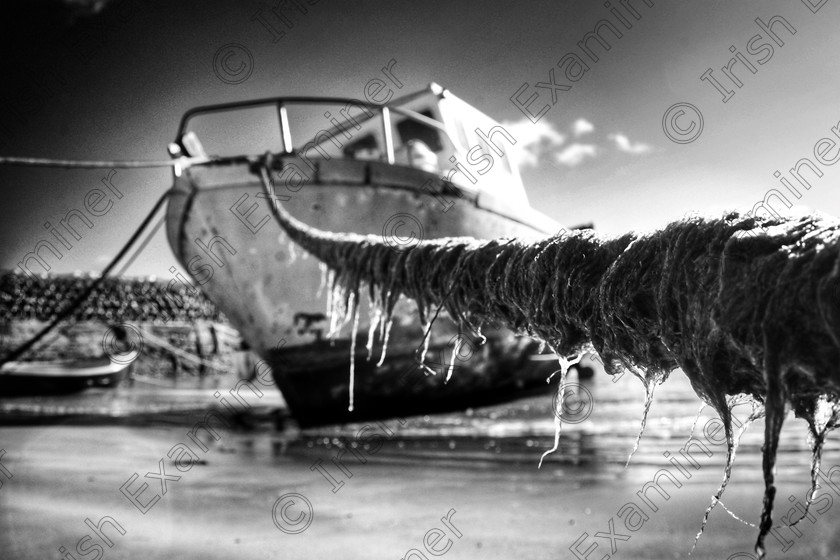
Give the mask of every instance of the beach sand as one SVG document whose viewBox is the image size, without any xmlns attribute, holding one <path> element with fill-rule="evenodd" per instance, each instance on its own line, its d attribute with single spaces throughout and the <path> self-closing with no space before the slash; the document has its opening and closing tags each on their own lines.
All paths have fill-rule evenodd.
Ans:
<svg viewBox="0 0 840 560">
<path fill-rule="evenodd" d="M 202 462 L 181 473 L 165 455 L 177 442 L 192 443 L 186 435 L 191 423 L 138 427 L 83 427 L 62 425 L 10 427 L 0 430 L 0 446 L 8 451 L 2 462 L 14 475 L 0 489 L 0 557 L 20 559 L 61 558 L 59 547 L 66 547 L 72 558 L 95 558 L 97 549 L 88 549 L 86 556 L 76 552 L 77 541 L 90 534 L 84 548 L 99 542 L 105 558 L 163 558 L 403 559 L 413 548 L 424 552 L 408 558 L 435 558 L 423 546 L 424 536 L 450 559 L 576 558 L 569 548 L 585 533 L 590 536 L 579 545 L 580 557 L 597 560 L 606 558 L 686 559 L 709 498 L 720 480 L 719 458 L 699 469 L 677 489 L 663 483 L 670 496 L 666 501 L 653 490 L 648 495 L 659 511 L 641 508 L 649 518 L 635 531 L 628 531 L 617 512 L 625 503 L 643 504 L 636 493 L 665 465 L 642 460 L 625 471 L 619 465 L 548 463 L 538 470 L 539 450 L 524 459 L 504 460 L 505 453 L 477 455 L 473 460 L 444 461 L 449 443 L 441 438 L 433 450 L 428 439 L 419 446 L 397 435 L 379 439 L 388 443 L 380 450 L 357 448 L 365 464 L 346 453 L 343 463 L 353 476 L 348 478 L 332 461 L 339 447 L 317 445 L 312 438 L 290 442 L 272 432 L 219 431 L 220 439 L 208 444 L 208 452 L 198 452 Z M 791 537 L 787 552 L 770 536 L 767 547 L 771 558 L 837 558 L 840 542 L 836 529 L 840 516 L 839 504 L 801 524 L 802 537 Z M 757 531 L 735 521 L 717 509 L 692 559 L 747 559 Z M 729 507 L 753 521 L 758 516 L 762 486 L 756 458 L 751 456 L 737 472 L 724 500 Z M 135 472 L 141 478 L 128 488 L 135 493 L 143 481 L 150 485 L 140 501 L 162 494 L 161 481 L 145 474 L 158 475 L 162 458 L 169 479 L 166 493 L 143 515 L 119 490 Z M 783 474 L 776 505 L 787 508 L 786 495 L 804 496 L 808 480 L 795 468 L 790 476 Z M 126 531 L 122 536 L 112 524 L 103 529 L 113 548 L 97 538 L 84 519 L 97 523 L 108 515 Z M 338 491 L 312 466 L 318 462 L 343 485 Z M 613 518 L 616 550 L 610 551 L 610 540 L 593 535 L 608 532 Z M 312 508 L 310 514 L 301 499 L 287 496 L 292 493 L 305 496 Z M 274 504 L 285 495 L 278 508 L 289 507 L 272 516 Z M 308 526 L 296 535 L 279 530 L 278 525 L 295 531 Z M 840 503 L 840 494 L 827 493 Z M 584 555 L 592 543 L 599 547 Z M 647 447 L 661 445 L 655 438 Z"/>
</svg>

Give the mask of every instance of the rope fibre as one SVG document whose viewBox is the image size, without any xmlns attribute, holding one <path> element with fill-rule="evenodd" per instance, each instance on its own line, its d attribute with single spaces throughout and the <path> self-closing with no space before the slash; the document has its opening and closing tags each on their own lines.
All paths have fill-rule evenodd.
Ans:
<svg viewBox="0 0 840 560">
<path fill-rule="evenodd" d="M 566 369 L 585 352 L 597 351 L 610 375 L 628 369 L 644 383 L 649 404 L 655 385 L 663 383 L 678 366 L 685 372 L 699 397 L 718 412 L 724 425 L 728 449 L 724 479 L 704 517 L 703 526 L 727 485 L 737 442 L 733 432 L 731 408 L 738 402 L 752 402 L 766 418 L 762 468 L 766 485 L 755 551 L 763 558 L 765 537 L 772 527 L 775 461 L 786 404 L 808 422 L 812 452 L 810 506 L 815 496 L 820 455 L 827 432 L 836 426 L 840 417 L 840 303 L 840 221 L 817 216 L 771 219 L 742 216 L 734 211 L 719 218 L 687 217 L 652 233 L 603 237 L 590 230 L 568 231 L 537 242 L 502 239 L 447 238 L 423 241 L 408 251 L 395 251 L 378 236 L 318 231 L 296 220 L 278 203 L 273 204 L 272 213 L 290 238 L 328 266 L 331 322 L 336 328 L 358 315 L 359 294 L 366 289 L 373 304 L 371 335 L 386 341 L 395 304 L 402 295 L 416 301 L 424 326 L 432 310 L 441 305 L 455 321 L 479 334 L 483 325 L 499 324 L 544 341 L 561 360 L 561 395 Z"/>
</svg>

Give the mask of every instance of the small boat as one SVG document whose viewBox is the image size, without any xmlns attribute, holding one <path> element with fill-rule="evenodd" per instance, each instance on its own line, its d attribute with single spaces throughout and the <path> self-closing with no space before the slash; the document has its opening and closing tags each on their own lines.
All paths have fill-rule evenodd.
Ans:
<svg viewBox="0 0 840 560">
<path fill-rule="evenodd" d="M 370 322 L 366 317 L 367 302 L 359 302 L 362 312 L 355 342 L 347 325 L 330 340 L 322 267 L 292 243 L 270 213 L 272 199 L 279 200 L 299 220 L 323 230 L 383 235 L 397 251 L 410 250 L 414 240 L 461 236 L 540 238 L 557 233 L 561 226 L 529 205 L 512 150 L 516 140 L 497 122 L 436 84 L 383 105 L 342 98 L 284 97 L 194 108 L 185 114 L 169 154 L 184 163 L 174 166 L 174 184 L 167 208 L 167 236 L 174 253 L 192 278 L 192 283 L 172 267 L 173 281 L 204 291 L 226 315 L 248 343 L 273 369 L 273 377 L 297 422 L 307 426 L 451 411 L 512 400 L 519 397 L 550 390 L 546 380 L 558 364 L 528 359 L 539 352 L 537 342 L 494 327 L 483 330 L 485 341 L 463 333 L 443 316 L 434 322 L 426 362 L 435 375 L 420 367 L 417 357 L 425 333 L 413 303 L 398 301 L 387 347 L 387 357 L 379 364 L 383 340 L 372 341 L 373 356 L 366 350 Z M 348 411 L 351 388 L 349 370 L 351 348 L 355 353 L 354 408 Z M 450 380 L 445 382 L 450 364 L 454 370 Z"/>
<path fill-rule="evenodd" d="M 92 387 L 115 387 L 123 380 L 134 359 L 122 359 L 115 361 L 106 356 L 98 358 L 49 361 L 9 362 L 0 367 L 0 396 L 38 395 L 49 394 L 64 394 L 76 392 Z"/>
</svg>

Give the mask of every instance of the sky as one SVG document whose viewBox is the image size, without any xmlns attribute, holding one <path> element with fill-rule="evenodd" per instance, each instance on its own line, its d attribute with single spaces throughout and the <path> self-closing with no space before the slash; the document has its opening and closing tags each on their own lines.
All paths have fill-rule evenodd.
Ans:
<svg viewBox="0 0 840 560">
<path fill-rule="evenodd" d="M 589 222 L 607 234 L 648 230 L 693 212 L 714 216 L 731 209 L 749 212 L 775 188 L 787 198 L 771 198 L 774 210 L 782 214 L 817 211 L 840 217 L 839 171 L 833 168 L 840 114 L 837 98 L 840 3 L 828 1 L 682 2 L 631 0 L 600 2 L 439 2 L 292 0 L 280 5 L 285 21 L 270 12 L 274 2 L 142 2 L 114 0 L 103 2 L 38 2 L 34 8 L 11 2 L 0 28 L 5 59 L 0 94 L 0 155 L 79 159 L 165 159 L 182 114 L 192 106 L 270 96 L 312 95 L 362 97 L 364 87 L 391 59 L 404 92 L 419 90 L 433 80 L 504 124 L 517 140 L 522 177 L 532 205 L 567 227 Z M 87 193 L 108 183 L 122 195 L 98 202 L 100 213 L 52 266 L 52 272 L 97 271 L 105 266 L 172 182 L 169 170 L 68 170 L 0 167 L 5 214 L 0 222 L 0 269 L 12 269 L 70 209 L 83 209 Z M 168 277 L 175 260 L 162 228 L 125 275 Z M 609 50 L 593 41 L 577 45 L 606 20 L 621 36 L 599 27 Z M 816 165 L 798 168 L 809 189 L 792 178 L 790 172 L 805 157 Z M 776 171 L 794 190 L 781 186 Z"/>
</svg>

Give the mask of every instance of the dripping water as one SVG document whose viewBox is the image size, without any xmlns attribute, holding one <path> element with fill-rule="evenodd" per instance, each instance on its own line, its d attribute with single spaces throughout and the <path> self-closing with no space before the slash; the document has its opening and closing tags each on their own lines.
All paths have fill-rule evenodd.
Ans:
<svg viewBox="0 0 840 560">
<path fill-rule="evenodd" d="M 316 299 L 320 298 L 327 283 L 328 268 L 327 265 L 320 261 L 318 264 L 320 272 L 320 280 L 318 288 L 315 295 Z M 303 254 L 308 255 L 308 252 Z"/>
<path fill-rule="evenodd" d="M 696 414 L 690 429 L 688 438 L 685 444 L 688 444 L 691 440 L 697 424 L 703 411 L 707 405 L 705 402 L 702 402 L 700 407 Z"/>
<path fill-rule="evenodd" d="M 368 331 L 368 336 L 366 345 L 367 357 L 367 361 L 370 361 L 373 353 L 373 347 L 376 333 L 381 324 L 382 315 L 381 294 L 378 289 L 375 289 L 373 298 L 369 302 L 369 315 L 370 325 Z"/>
<path fill-rule="evenodd" d="M 818 475 L 820 471 L 822 450 L 824 445 L 826 436 L 836 425 L 840 411 L 840 403 L 831 401 L 829 395 L 821 395 L 817 400 L 812 419 L 809 419 L 809 427 L 808 440 L 812 453 L 810 469 L 811 484 L 802 516 L 788 525 L 792 528 L 808 515 L 809 509 L 817 495 L 818 487 Z"/>
<path fill-rule="evenodd" d="M 638 449 L 642 437 L 644 432 L 649 411 L 653 400 L 655 387 L 659 382 L 661 377 L 657 376 L 649 380 L 643 377 L 646 397 L 639 431 L 635 440 L 634 445 L 629 455 L 625 465 L 625 469 L 629 467 L 630 462 L 633 456 Z"/>
<path fill-rule="evenodd" d="M 741 523 L 755 527 L 755 525 L 743 520 L 723 504 L 721 498 L 731 478 L 731 474 L 738 446 L 743 435 L 749 426 L 763 414 L 763 407 L 748 395 L 738 395 L 730 400 L 725 411 L 728 418 L 726 434 L 727 444 L 727 453 L 723 479 L 705 512 L 701 522 L 701 526 L 695 538 L 689 554 L 693 553 L 704 531 L 711 513 L 719 503 L 730 516 Z M 739 429 L 737 435 L 733 435 L 731 427 L 734 407 L 747 401 L 751 406 L 751 412 Z"/>
<path fill-rule="evenodd" d="M 571 366 L 578 362 L 582 358 L 579 355 L 572 358 L 568 359 L 554 351 L 558 358 L 560 369 L 554 372 L 547 378 L 548 383 L 556 373 L 560 372 L 560 381 L 558 389 L 558 402 L 562 408 L 568 371 Z M 540 468 L 546 456 L 559 450 L 559 443 L 562 426 L 561 414 L 555 410 L 554 413 L 554 422 L 555 430 L 553 447 L 542 454 L 538 466 Z"/>
<path fill-rule="evenodd" d="M 456 358 L 459 354 L 462 343 L 461 332 L 456 338 L 454 344 L 453 343 L 452 355 L 446 378 L 445 379 L 445 384 L 449 381 L 452 375 L 455 363 Z"/>
<path fill-rule="evenodd" d="M 351 357 L 349 387 L 349 400 L 348 411 L 352 412 L 354 408 L 354 396 L 355 374 L 355 353 L 357 333 L 359 325 L 359 307 L 353 296 L 355 294 L 351 294 L 351 301 L 353 321 L 350 350 Z"/>
<path fill-rule="evenodd" d="M 724 504 L 724 502 L 719 500 L 717 503 L 730 515 L 730 517 L 743 524 L 752 528 L 757 528 L 757 525 L 751 522 L 745 520 L 740 517 L 736 514 Z"/>
<path fill-rule="evenodd" d="M 381 366 L 384 362 L 386 357 L 387 347 L 389 342 L 391 329 L 392 328 L 393 320 L 389 313 L 386 317 L 383 318 L 384 324 L 384 330 L 383 341 L 380 359 L 378 363 L 377 362 L 377 367 Z"/>
</svg>

